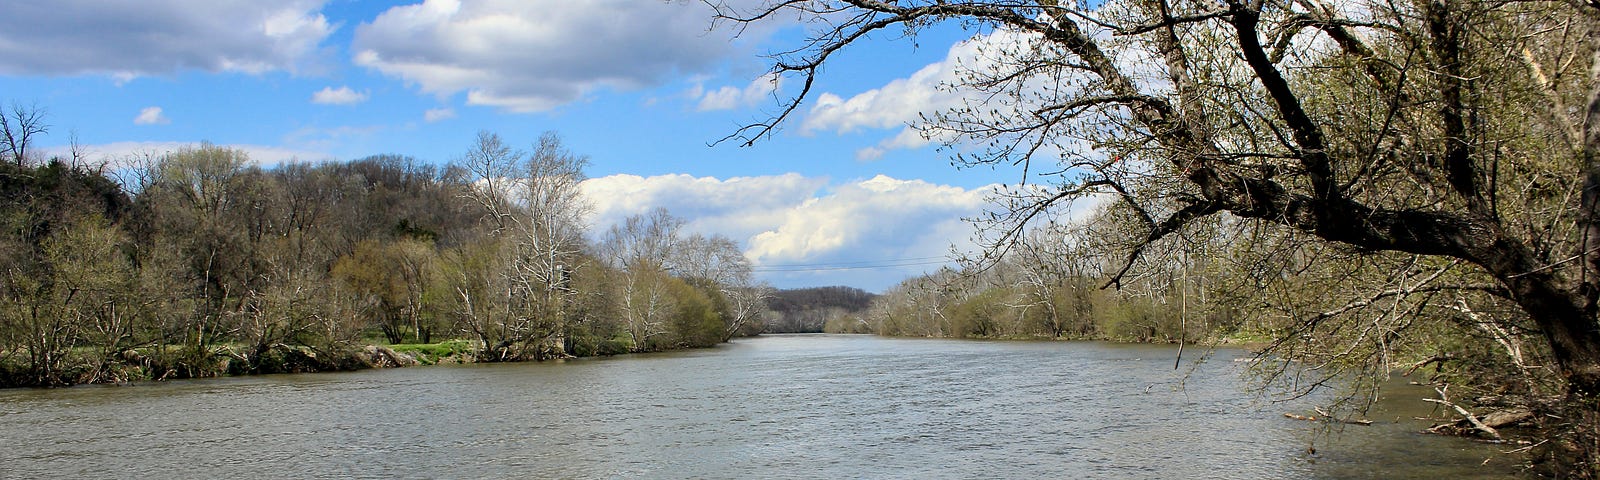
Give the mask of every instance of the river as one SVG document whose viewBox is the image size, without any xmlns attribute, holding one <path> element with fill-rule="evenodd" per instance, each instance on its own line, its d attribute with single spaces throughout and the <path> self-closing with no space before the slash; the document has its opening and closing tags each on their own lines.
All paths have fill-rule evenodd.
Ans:
<svg viewBox="0 0 1600 480">
<path fill-rule="evenodd" d="M 545 363 L 443 366 L 325 374 L 283 375 L 41 390 L 0 390 L 0 478 L 1272 478 L 1505 478 L 1512 469 L 1493 445 L 1414 433 L 1425 425 L 1411 418 L 1428 412 L 1417 391 L 1397 392 L 1370 414 L 1373 427 L 1349 426 L 1331 435 L 1281 413 L 1310 410 L 1306 404 L 1274 404 L 1244 392 L 1238 370 L 1245 352 L 1222 350 L 1192 374 L 1172 370 L 1175 347 L 1078 342 L 1004 342 L 881 338 L 868 336 L 784 335 L 745 339 L 708 350 Z"/>
</svg>

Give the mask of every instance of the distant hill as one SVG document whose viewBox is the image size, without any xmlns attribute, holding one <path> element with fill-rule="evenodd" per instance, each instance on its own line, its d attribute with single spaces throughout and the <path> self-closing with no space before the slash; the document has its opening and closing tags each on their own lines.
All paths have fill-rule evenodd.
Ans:
<svg viewBox="0 0 1600 480">
<path fill-rule="evenodd" d="M 846 315 L 859 313 L 867 309 L 877 295 L 853 287 L 832 286 L 798 289 L 778 290 L 768 302 L 765 333 L 820 333 L 828 320 Z"/>
</svg>

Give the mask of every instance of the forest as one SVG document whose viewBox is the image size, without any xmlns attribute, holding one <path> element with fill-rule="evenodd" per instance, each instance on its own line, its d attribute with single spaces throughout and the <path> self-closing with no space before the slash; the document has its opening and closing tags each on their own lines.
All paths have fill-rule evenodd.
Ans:
<svg viewBox="0 0 1600 480">
<path fill-rule="evenodd" d="M 824 332 L 827 324 L 866 310 L 877 295 L 852 287 L 833 286 L 775 290 L 767 302 L 767 312 L 764 318 L 765 331 L 771 333 L 813 333 Z M 853 331 L 833 333 L 866 333 Z"/>
<path fill-rule="evenodd" d="M 71 154 L 33 161 L 23 134 L 41 126 L 37 112 L 20 108 L 6 113 L 7 154 L 0 163 L 0 387 L 47 386 L 258 373 L 340 370 L 396 365 L 450 354 L 487 362 L 562 358 L 709 346 L 758 331 L 768 289 L 753 282 L 748 261 L 729 238 L 682 233 L 683 221 L 662 209 L 630 218 L 594 239 L 585 238 L 587 205 L 578 189 L 587 159 L 568 150 L 553 132 L 540 136 L 529 151 L 515 148 L 494 133 L 482 132 L 460 158 L 442 168 L 404 156 L 381 155 L 345 162 L 290 162 L 264 169 L 238 150 L 206 144 L 107 163 Z"/>
<path fill-rule="evenodd" d="M 880 297 L 870 313 L 845 329 L 934 336 L 1089 336 L 1184 342 L 1213 337 L 1257 338 L 1263 345 L 1258 377 L 1266 387 L 1302 395 L 1329 388 L 1344 392 L 1357 409 L 1379 396 L 1378 385 L 1399 373 L 1425 373 L 1441 407 L 1459 413 L 1472 434 L 1500 440 L 1498 429 L 1477 417 L 1487 411 L 1509 411 L 1537 428 L 1528 447 L 1553 476 L 1600 478 L 1600 67 L 1600 3 L 1589 1 L 1233 1 L 1135 0 L 1119 2 L 767 0 L 755 4 L 714 0 L 720 22 L 743 27 L 804 18 L 806 33 L 768 57 L 771 74 L 803 86 L 776 97 L 770 115 L 730 134 L 724 141 L 752 146 L 803 115 L 840 59 L 892 35 L 914 39 L 927 32 L 960 28 L 973 52 L 938 89 L 953 102 L 910 123 L 908 131 L 944 148 L 957 168 L 1004 170 L 1018 175 L 974 221 L 985 229 L 974 257 L 959 270 L 907 282 Z"/>
</svg>

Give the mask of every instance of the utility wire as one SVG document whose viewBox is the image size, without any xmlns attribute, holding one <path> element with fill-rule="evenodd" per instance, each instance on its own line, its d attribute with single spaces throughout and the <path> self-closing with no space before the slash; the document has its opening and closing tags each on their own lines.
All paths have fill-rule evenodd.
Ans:
<svg viewBox="0 0 1600 480">
<path fill-rule="evenodd" d="M 938 260 L 949 258 L 945 256 L 928 256 L 926 257 L 916 257 L 893 259 L 870 260 L 835 262 L 799 263 L 788 263 L 766 264 L 759 265 L 758 268 L 765 267 L 783 268 L 790 267 L 830 267 L 863 264 L 889 263 L 915 261 Z"/>
<path fill-rule="evenodd" d="M 893 268 L 915 266 L 938 265 L 950 262 L 942 257 L 923 257 L 916 258 L 880 261 L 867 261 L 807 264 L 770 265 L 753 267 L 751 272 L 758 273 L 833 271 Z M 933 258 L 940 258 L 936 261 L 919 261 Z"/>
</svg>

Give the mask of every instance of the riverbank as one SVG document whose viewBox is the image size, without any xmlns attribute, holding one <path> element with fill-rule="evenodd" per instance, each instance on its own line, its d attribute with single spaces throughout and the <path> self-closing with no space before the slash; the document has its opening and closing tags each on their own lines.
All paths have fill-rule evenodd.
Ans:
<svg viewBox="0 0 1600 480">
<path fill-rule="evenodd" d="M 171 346 L 155 346 L 135 348 L 112 353 L 81 350 L 56 360 L 61 366 L 53 376 L 42 377 L 6 359 L 13 357 L 26 357 L 26 352 L 0 352 L 0 388 L 62 387 L 95 384 L 124 384 L 136 382 L 243 376 L 269 374 L 339 372 L 445 364 L 480 363 L 479 348 L 469 340 L 455 339 L 435 343 L 391 344 L 368 344 L 325 347 L 279 344 L 250 349 L 239 345 L 216 345 L 202 348 Z M 629 353 L 625 350 L 598 348 L 579 348 L 564 357 L 571 358 L 608 356 Z M 542 360 L 528 359 L 509 362 L 533 362 Z"/>
<path fill-rule="evenodd" d="M 59 387 L 90 384 L 124 384 L 133 382 L 293 373 L 339 372 L 445 364 L 464 364 L 480 362 L 477 348 L 468 340 L 455 339 L 432 343 L 392 344 L 368 344 L 318 348 L 281 344 L 271 345 L 257 351 L 236 345 L 217 345 L 198 350 L 191 347 L 145 347 L 126 350 L 112 354 L 84 351 L 61 360 L 65 366 L 56 377 L 45 379 L 31 376 L 23 370 L 0 360 L 0 388 Z M 996 336 L 970 336 L 953 340 L 1008 341 L 1102 342 L 1133 345 L 1144 344 L 1157 345 L 1178 343 L 1174 341 L 1136 340 L 1092 337 Z M 1223 337 L 1185 343 L 1190 346 L 1235 348 L 1255 352 L 1266 346 L 1268 342 L 1242 337 Z M 611 356 L 632 352 L 615 349 L 581 348 L 572 352 L 571 358 Z"/>
</svg>

